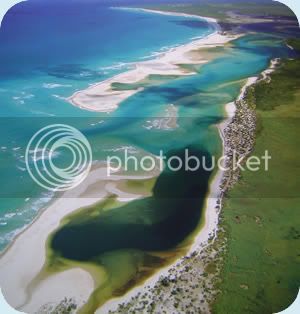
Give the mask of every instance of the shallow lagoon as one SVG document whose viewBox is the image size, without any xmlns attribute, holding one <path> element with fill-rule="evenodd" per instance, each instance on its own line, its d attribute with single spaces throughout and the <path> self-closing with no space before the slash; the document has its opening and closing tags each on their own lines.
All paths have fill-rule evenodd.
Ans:
<svg viewBox="0 0 300 314">
<path fill-rule="evenodd" d="M 201 224 L 204 200 L 207 195 L 211 174 L 202 171 L 191 174 L 163 172 L 155 183 L 152 196 L 120 206 L 116 204 L 114 208 L 107 211 L 101 211 L 102 204 L 81 211 L 69 217 L 61 229 L 52 235 L 49 242 L 50 259 L 48 271 L 59 270 L 59 265 L 69 266 L 79 262 L 84 268 L 86 264 L 96 265 L 102 270 L 98 287 L 85 309 L 93 309 L 112 296 L 121 295 L 138 282 L 142 281 L 159 268 L 173 261 L 184 253 Z M 155 155 L 162 149 L 170 154 L 175 150 L 177 155 L 187 147 L 192 147 L 199 154 L 220 154 L 221 146 L 216 124 L 222 120 L 224 115 L 224 105 L 236 99 L 246 78 L 257 75 L 267 67 L 271 58 L 285 55 L 287 51 L 278 39 L 265 35 L 249 35 L 234 42 L 234 44 L 223 49 L 222 56 L 199 68 L 199 74 L 189 77 L 175 78 L 160 85 L 151 86 L 125 101 L 106 123 L 98 128 L 109 138 L 118 139 L 124 143 L 138 147 Z M 173 103 L 178 109 L 177 128 L 170 130 L 153 129 L 149 130 L 142 127 L 146 120 L 159 117 L 162 108 Z M 89 211 L 99 211 L 96 219 L 94 215 L 89 218 Z"/>
</svg>

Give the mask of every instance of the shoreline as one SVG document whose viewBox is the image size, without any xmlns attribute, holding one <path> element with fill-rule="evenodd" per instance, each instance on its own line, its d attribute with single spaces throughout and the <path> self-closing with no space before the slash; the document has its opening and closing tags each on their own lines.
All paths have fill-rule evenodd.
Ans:
<svg viewBox="0 0 300 314">
<path fill-rule="evenodd" d="M 29 293 L 28 289 L 35 278 L 39 275 L 45 264 L 46 258 L 46 245 L 49 235 L 58 228 L 65 217 L 81 208 L 93 205 L 104 200 L 110 195 L 115 194 L 119 202 L 125 202 L 144 197 L 142 194 L 134 194 L 124 191 L 118 184 L 128 180 L 143 180 L 152 178 L 158 176 L 157 169 L 150 174 L 146 175 L 125 175 L 121 173 L 117 173 L 108 178 L 106 173 L 107 169 L 101 163 L 99 167 L 95 167 L 83 184 L 80 185 L 73 190 L 65 192 L 58 198 L 53 200 L 49 206 L 22 232 L 18 236 L 7 248 L 1 255 L 0 260 L 0 275 L 2 292 L 9 304 L 18 309 L 27 312 L 35 312 L 46 304 L 58 304 L 66 297 L 69 299 L 74 299 L 79 308 L 87 302 L 95 287 L 94 279 L 88 271 L 80 267 L 75 266 L 49 276 L 45 279 L 38 282 L 34 289 Z M 13 272 L 14 276 L 10 276 Z"/>
<path fill-rule="evenodd" d="M 194 72 L 189 72 L 179 65 L 200 64 L 204 64 L 210 61 L 202 57 L 198 58 L 191 56 L 191 51 L 202 49 L 223 46 L 227 43 L 240 37 L 240 35 L 228 35 L 220 34 L 220 27 L 215 19 L 194 15 L 185 14 L 160 11 L 137 8 L 127 8 L 121 7 L 117 9 L 130 10 L 136 10 L 149 13 L 178 16 L 190 17 L 205 20 L 214 26 L 215 32 L 177 47 L 172 48 L 153 59 L 133 63 L 135 68 L 121 73 L 105 80 L 94 84 L 83 90 L 77 91 L 67 99 L 71 104 L 84 110 L 108 113 L 115 111 L 123 101 L 139 92 L 144 88 L 136 88 L 125 90 L 113 90 L 113 84 L 135 84 L 145 80 L 149 75 L 176 76 L 181 76 L 194 75 Z"/>
<path fill-rule="evenodd" d="M 157 282 L 163 277 L 168 277 L 171 269 L 177 269 L 184 260 L 186 256 L 192 255 L 194 251 L 202 250 L 209 246 L 210 242 L 214 240 L 217 236 L 220 208 L 222 190 L 221 192 L 221 183 L 223 179 L 224 171 L 218 170 L 213 176 L 209 184 L 209 190 L 204 207 L 202 220 L 200 223 L 199 229 L 192 241 L 194 242 L 190 245 L 186 254 L 171 264 L 159 270 L 143 283 L 134 287 L 123 296 L 109 300 L 94 313 L 99 314 L 103 314 L 116 311 L 115 313 L 118 313 L 117 308 L 122 304 L 129 304 L 137 295 L 145 293 L 150 288 L 154 289 Z M 234 102 L 224 105 L 225 116 L 223 121 L 216 126 L 222 141 L 222 154 L 224 155 L 226 150 L 224 137 L 223 136 L 224 129 L 232 122 L 236 109 Z M 240 96 L 245 92 L 242 87 Z"/>
<path fill-rule="evenodd" d="M 112 9 L 125 10 L 136 11 L 152 13 L 157 14 L 172 16 L 177 16 L 190 18 L 194 18 L 198 19 L 205 20 L 208 22 L 215 23 L 216 29 L 220 30 L 220 27 L 218 23 L 217 19 L 209 17 L 196 15 L 192 14 L 182 13 L 178 12 L 166 11 L 157 10 L 149 9 L 134 7 L 111 7 Z"/>
<path fill-rule="evenodd" d="M 79 267 L 72 267 L 65 271 L 59 272 L 39 282 L 30 295 L 27 290 L 30 284 L 37 276 L 43 267 L 46 260 L 46 242 L 50 234 L 58 227 L 65 216 L 83 207 L 89 206 L 104 199 L 109 192 L 105 187 L 100 195 L 89 195 L 86 190 L 91 183 L 85 182 L 84 186 L 80 186 L 76 189 L 62 194 L 59 199 L 55 199 L 31 224 L 27 226 L 0 256 L 0 279 L 8 284 L 2 287 L 5 296 L 10 304 L 19 309 L 29 311 L 38 309 L 48 303 L 58 303 L 62 301 L 62 290 L 64 297 L 75 299 L 79 307 L 86 303 L 95 288 L 95 283 L 89 272 Z M 99 87 L 103 84 L 109 84 L 116 79 L 121 77 L 126 83 L 139 81 L 141 76 L 145 77 L 152 73 L 167 75 L 193 75 L 193 73 L 185 73 L 177 64 L 183 62 L 187 64 L 200 64 L 210 61 L 203 59 L 196 61 L 192 58 L 188 58 L 184 54 L 197 49 L 222 46 L 228 42 L 237 38 L 239 36 L 224 36 L 215 32 L 205 37 L 172 49 L 155 60 L 160 60 L 156 65 L 160 66 L 163 58 L 165 67 L 163 71 L 156 69 L 153 65 L 153 60 L 140 62 L 147 65 L 145 71 L 136 76 L 141 68 L 122 73 L 103 82 L 97 83 L 89 88 Z M 201 229 L 206 230 L 205 239 L 197 240 L 204 243 L 209 237 L 210 231 L 214 223 L 207 211 L 205 211 L 204 225 Z M 221 177 L 217 173 L 212 180 L 214 184 L 210 182 L 210 191 L 213 185 L 217 186 Z M 150 276 L 149 280 L 155 283 L 155 276 L 161 276 L 160 270 L 157 275 Z M 95 179 L 95 170 L 88 176 L 91 180 Z M 131 200 L 143 196 L 139 195 L 130 195 Z M 11 278 L 11 270 L 18 275 Z M 93 184 L 99 184 L 99 176 Z M 206 207 L 210 199 L 209 196 L 206 200 Z M 155 13 L 168 14 L 164 12 L 155 11 Z M 136 71 L 133 76 L 129 76 L 132 71 Z M 128 91 L 122 96 L 128 97 Z M 129 91 L 129 94 L 134 93 L 139 91 Z M 109 105 L 116 109 L 116 104 Z M 110 301 L 110 300 L 104 304 L 103 309 Z M 125 195 L 120 195 L 121 200 Z M 146 69 L 148 65 L 151 70 Z M 190 247 L 189 252 L 194 248 Z M 133 290 L 140 287 L 136 286 Z M 114 99 L 120 100 L 118 97 Z"/>
<path fill-rule="evenodd" d="M 54 200 L 54 204 L 52 203 L 21 233 L 17 237 L 0 256 L 0 277 L 3 282 L 9 282 L 9 286 L 11 279 L 9 276 L 10 271 L 8 270 L 10 267 L 21 274 L 13 279 L 15 285 L 12 289 L 10 286 L 8 294 L 3 287 L 3 292 L 10 301 L 18 295 L 19 301 L 27 298 L 25 288 L 23 295 L 16 293 L 16 288 L 21 289 L 26 286 L 26 282 L 30 282 L 35 278 L 39 271 L 35 274 L 32 273 L 32 266 L 36 261 L 31 260 L 32 256 L 36 257 L 35 251 L 38 246 L 40 252 L 45 251 L 45 247 L 38 245 L 36 246 L 32 245 L 28 246 L 33 251 L 31 256 L 23 245 L 22 240 L 28 236 L 29 240 L 38 237 L 34 233 L 37 229 L 40 233 L 42 239 L 47 239 L 49 235 L 57 226 L 65 216 L 79 208 L 91 205 L 99 201 L 105 197 L 104 195 L 97 195 L 97 198 L 89 196 L 79 198 L 81 202 L 72 195 L 74 205 L 69 205 L 70 199 L 62 197 L 59 199 Z M 62 288 L 66 296 L 72 298 L 75 296 L 79 301 L 79 305 L 83 304 L 89 297 L 95 287 L 93 279 L 89 273 L 80 267 L 75 267 L 62 272 L 57 273 L 43 281 L 36 287 L 41 290 L 34 294 L 34 299 L 39 299 L 38 302 L 42 304 L 49 303 L 49 296 L 54 297 L 54 302 L 62 300 L 56 300 L 61 294 L 57 292 L 57 287 Z M 206 202 L 204 208 L 204 217 L 199 231 L 195 237 L 192 245 L 190 246 L 186 256 L 192 254 L 194 250 L 199 250 L 199 247 L 208 246 L 210 241 L 215 239 L 218 231 L 218 223 L 220 208 L 219 203 L 222 195 L 221 184 L 225 174 L 221 171 L 217 171 L 212 178 L 209 184 L 209 194 L 206 198 Z M 136 294 L 136 290 L 140 291 L 142 285 L 146 290 L 150 286 L 154 286 L 161 276 L 167 276 L 171 267 L 177 267 L 185 257 L 182 257 L 172 264 L 160 270 L 148 279 L 141 285 L 136 286 L 123 296 L 119 298 L 110 300 L 104 304 L 101 308 L 96 311 L 97 314 L 113 309 L 120 304 L 117 300 L 121 299 L 126 302 L 130 301 L 130 298 Z M 54 228 L 47 234 L 42 226 L 37 226 L 42 219 L 48 214 L 51 208 L 61 205 L 68 200 L 68 204 L 64 205 L 70 207 L 68 213 L 60 213 L 56 218 L 56 224 L 52 222 L 48 228 Z M 226 151 L 226 144 L 224 132 L 225 128 L 230 124 L 234 116 L 236 109 L 233 102 L 225 105 L 226 116 L 222 122 L 218 126 L 218 130 L 222 141 L 223 155 Z M 185 51 L 186 47 L 196 42 L 201 43 L 201 47 L 197 48 L 193 45 L 193 49 L 187 52 L 197 49 L 211 47 L 215 47 L 210 39 L 220 36 L 220 40 L 219 45 L 223 45 L 228 42 L 237 38 L 220 35 L 215 32 L 204 38 L 179 47 Z M 9 256 L 13 250 L 17 251 L 18 247 L 24 254 L 15 253 L 23 258 L 22 263 L 27 261 L 27 269 L 29 272 L 20 271 L 24 265 L 18 268 L 10 265 L 21 263 L 13 257 L 14 253 Z M 87 89 L 101 86 L 103 83 L 110 84 L 117 78 L 126 79 L 131 71 L 127 71 L 105 81 L 96 84 Z M 255 83 L 260 77 L 248 78 L 246 85 L 244 85 L 237 100 L 242 99 L 247 87 Z M 140 90 L 134 91 L 124 91 L 124 99 L 122 101 L 131 96 L 131 93 L 138 93 Z M 118 108 L 119 103 L 112 102 L 109 109 L 114 110 Z M 261 73 L 264 80 L 269 73 L 270 69 L 267 69 Z M 178 52 L 177 48 L 173 48 L 163 56 L 165 57 L 170 53 Z M 120 101 L 120 97 L 113 97 L 117 95 L 111 91 L 114 101 Z M 179 67 L 175 63 L 171 71 L 179 71 Z M 37 307 L 34 303 L 26 303 L 25 307 Z M 131 200 L 142 196 L 130 194 Z M 193 75 L 193 73 L 183 73 L 179 75 Z M 200 60 L 199 63 L 203 63 L 208 62 L 208 60 Z M 190 64 L 195 64 L 195 60 L 190 59 Z M 154 62 L 150 60 L 140 63 L 152 63 Z M 129 77 L 129 79 L 137 80 L 137 77 Z M 120 199 L 124 198 L 124 194 L 119 195 Z M 110 111 L 94 110 L 101 112 L 112 112 Z M 143 75 L 150 73 L 141 71 Z M 113 193 L 106 188 L 107 193 Z M 24 308 L 23 304 L 17 308 Z M 86 92 L 80 91 L 74 94 Z M 38 242 L 43 241 L 39 237 Z M 160 14 L 167 14 L 166 11 Z M 156 14 L 161 11 L 155 11 Z M 187 60 L 187 57 L 181 56 Z M 139 71 L 136 68 L 134 71 Z M 15 304 L 15 301 L 10 304 Z M 108 101 L 106 98 L 104 102 Z M 97 181 L 99 184 L 99 177 Z M 84 108 L 78 106 L 83 109 L 88 109 Z M 26 275 L 24 278 L 24 272 Z"/>
<path fill-rule="evenodd" d="M 212 178 L 209 185 L 209 190 L 203 212 L 204 216 L 199 226 L 199 230 L 192 240 L 193 241 L 185 255 L 169 265 L 159 270 L 153 275 L 141 284 L 136 286 L 120 297 L 112 299 L 103 304 L 95 313 L 98 314 L 113 313 L 117 314 L 122 310 L 127 310 L 131 309 L 136 310 L 144 306 L 146 301 L 148 305 L 152 302 L 164 303 L 163 301 L 155 299 L 155 294 L 158 284 L 160 289 L 165 285 L 160 283 L 165 281 L 172 282 L 180 277 L 186 266 L 189 262 L 193 263 L 195 259 L 203 253 L 201 257 L 210 261 L 210 258 L 215 259 L 218 253 L 209 250 L 217 238 L 219 227 L 219 216 L 222 206 L 223 197 L 226 190 L 223 185 L 224 181 L 229 180 L 226 176 L 226 172 L 219 169 Z M 255 84 L 261 80 L 266 80 L 276 67 L 279 60 L 275 59 L 270 62 L 269 67 L 262 72 L 259 76 L 245 78 L 245 83 L 242 87 L 238 96 L 235 101 L 225 104 L 224 107 L 225 116 L 223 121 L 216 126 L 218 130 L 222 143 L 222 155 L 227 157 L 230 150 L 228 143 L 229 136 L 227 131 L 234 122 L 238 109 L 237 103 L 242 101 L 249 87 Z M 209 312 L 209 297 L 206 301 L 202 290 L 198 291 L 204 302 L 204 311 Z M 206 280 L 203 275 L 205 271 L 205 263 L 203 262 L 200 269 L 196 269 L 202 280 Z M 207 282 L 207 286 L 212 287 L 212 278 L 208 277 Z M 167 307 L 167 297 L 161 310 Z M 173 312 L 177 308 L 169 308 L 169 311 Z M 171 292 L 170 297 L 173 297 Z"/>
<path fill-rule="evenodd" d="M 194 251 L 202 250 L 209 246 L 210 242 L 214 240 L 217 235 L 220 209 L 219 205 L 221 201 L 221 183 L 223 179 L 224 171 L 218 170 L 213 176 L 209 184 L 209 190 L 203 210 L 204 215 L 201 219 L 200 226 L 198 226 L 199 230 L 192 240 L 193 242 L 184 256 L 179 258 L 174 262 L 169 265 L 162 268 L 141 284 L 136 286 L 130 290 L 124 295 L 120 297 L 111 299 L 102 305 L 94 314 L 104 314 L 112 312 L 118 313 L 117 308 L 122 304 L 128 304 L 138 295 L 140 295 L 146 292 L 150 289 L 154 289 L 158 281 L 163 277 L 168 277 L 171 269 L 177 269 L 184 260 L 186 256 L 192 255 Z M 235 110 L 234 102 L 224 105 L 225 115 L 224 120 L 219 124 L 217 126 L 222 142 L 222 153 L 225 154 L 225 142 L 222 133 L 225 128 L 230 124 L 234 116 Z"/>
<path fill-rule="evenodd" d="M 208 246 L 210 241 L 215 238 L 218 230 L 217 228 L 220 209 L 217 208 L 221 193 L 220 187 L 223 176 L 223 171 L 217 171 L 213 176 L 209 185 L 209 191 L 205 203 L 203 212 L 205 216 L 201 218 L 199 230 L 192 241 L 193 243 L 190 245 L 188 250 L 185 255 L 177 259 L 172 263 L 160 269 L 142 283 L 136 286 L 120 297 L 110 299 L 99 308 L 97 310 L 94 314 L 119 313 L 117 309 L 119 308 L 120 304 L 128 304 L 139 295 L 143 294 L 149 291 L 149 289 L 155 289 L 156 284 L 163 278 L 168 277 L 171 269 L 174 274 L 174 269 L 179 268 L 186 257 L 192 255 L 195 250 L 203 249 Z M 228 125 L 231 121 L 232 117 L 228 115 L 222 123 Z M 150 302 L 153 300 L 149 299 L 146 301 Z M 215 197 L 217 191 L 218 197 Z M 219 131 L 220 133 L 219 127 L 217 125 Z"/>
</svg>

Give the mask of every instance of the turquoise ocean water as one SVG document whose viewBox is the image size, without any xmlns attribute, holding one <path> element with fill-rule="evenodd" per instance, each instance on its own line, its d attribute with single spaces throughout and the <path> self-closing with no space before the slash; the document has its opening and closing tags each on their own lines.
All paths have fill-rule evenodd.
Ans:
<svg viewBox="0 0 300 314">
<path fill-rule="evenodd" d="M 287 55 L 287 50 L 279 38 L 266 34 L 252 34 L 237 40 L 234 45 L 223 49 L 223 55 L 200 68 L 194 67 L 199 72 L 194 76 L 163 80 L 158 84 L 151 85 L 141 92 L 123 102 L 116 112 L 109 115 L 83 111 L 70 105 L 65 99 L 76 91 L 133 67 L 133 62 L 150 59 L 172 47 L 189 42 L 194 38 L 204 37 L 214 31 L 214 26 L 198 19 L 169 16 L 126 10 L 112 9 L 105 3 L 77 1 L 58 1 L 36 0 L 16 5 L 5 17 L 0 33 L 0 93 L 1 141 L 0 145 L 1 191 L 0 216 L 0 249 L 4 248 L 22 228 L 27 225 L 50 200 L 53 195 L 36 185 L 26 172 L 24 158 L 26 146 L 31 136 L 42 126 L 53 123 L 66 123 L 77 127 L 86 135 L 92 146 L 94 160 L 104 160 L 108 152 L 115 151 L 123 147 L 131 147 L 156 154 L 161 149 L 168 151 L 196 144 L 212 153 L 219 149 L 218 134 L 213 126 L 223 118 L 224 114 L 223 106 L 237 97 L 242 84 L 241 80 L 259 73 L 267 67 L 271 58 Z M 171 103 L 178 108 L 178 128 L 172 131 L 146 128 L 147 123 L 160 116 Z M 65 156 L 58 154 L 55 161 L 62 165 L 65 161 Z"/>
<path fill-rule="evenodd" d="M 95 145 L 94 157 L 101 160 L 105 154 L 101 153 L 112 146 L 117 146 L 125 140 L 117 136 L 111 141 L 106 134 L 110 131 L 98 130 L 90 125 L 99 122 L 100 114 L 83 111 L 72 106 L 64 99 L 77 90 L 86 88 L 91 84 L 105 79 L 132 67 L 132 62 L 147 60 L 172 47 L 188 42 L 195 37 L 202 37 L 212 32 L 213 27 L 204 21 L 185 18 L 171 17 L 134 11 L 117 10 L 98 3 L 75 2 L 71 6 L 69 1 L 30 1 L 16 6 L 7 13 L 0 31 L 0 56 L 1 64 L 0 77 L 1 83 L 0 94 L 1 99 L 0 116 L 2 117 L 1 132 L 6 135 L 1 138 L 1 174 L 2 198 L 0 206 L 0 248 L 4 247 L 22 227 L 30 222 L 40 209 L 51 197 L 51 193 L 41 190 L 30 178 L 25 171 L 24 154 L 28 141 L 38 128 L 53 122 L 73 124 L 89 133 L 92 141 L 102 142 L 101 138 L 106 138 L 103 144 L 103 149 Z M 121 119 L 124 112 L 116 113 Z M 125 115 L 135 115 L 133 110 Z M 110 130 L 115 123 L 106 127 Z M 50 120 L 56 117 L 62 117 L 57 120 Z"/>
</svg>

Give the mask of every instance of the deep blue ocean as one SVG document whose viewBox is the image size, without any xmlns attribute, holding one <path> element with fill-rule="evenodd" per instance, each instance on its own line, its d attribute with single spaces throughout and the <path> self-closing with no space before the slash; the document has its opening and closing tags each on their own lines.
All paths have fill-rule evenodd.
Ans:
<svg viewBox="0 0 300 314">
<path fill-rule="evenodd" d="M 160 148 L 169 150 L 186 146 L 192 143 L 199 142 L 208 149 L 215 149 L 219 144 L 216 131 L 211 128 L 224 116 L 223 106 L 236 98 L 241 87 L 241 80 L 259 73 L 267 67 L 271 58 L 286 55 L 286 49 L 278 38 L 274 38 L 268 34 L 248 36 L 237 41 L 234 47 L 226 47 L 222 56 L 200 68 L 197 75 L 179 78 L 151 86 L 122 103 L 117 111 L 110 115 L 94 113 L 77 109 L 65 100 L 76 91 L 131 68 L 134 62 L 150 59 L 172 47 L 189 42 L 193 39 L 206 36 L 214 31 L 214 26 L 198 19 L 163 15 L 111 8 L 109 3 L 94 1 L 73 1 L 29 0 L 14 7 L 5 15 L 0 32 L 0 131 L 2 135 L 0 142 L 1 197 L 0 208 L 0 249 L 4 248 L 22 228 L 32 221 L 42 207 L 54 196 L 36 185 L 26 173 L 24 158 L 26 146 L 31 136 L 42 126 L 52 122 L 69 123 L 79 128 L 88 138 L 92 145 L 94 160 L 104 160 L 107 151 L 114 150 L 127 145 L 156 154 Z M 161 130 L 152 131 L 144 127 L 149 119 L 159 116 L 171 103 L 179 109 L 181 127 L 171 133 Z M 64 162 L 63 156 L 57 156 L 57 163 Z M 98 125 L 103 119 L 105 123 Z M 126 6 L 126 1 L 121 5 Z"/>
<path fill-rule="evenodd" d="M 212 28 L 208 23 L 186 18 L 115 9 L 98 2 L 82 1 L 72 2 L 65 0 L 59 2 L 46 0 L 31 1 L 17 5 L 8 12 L 3 22 L 0 34 L 0 49 L 1 67 L 0 71 L 2 104 L 0 111 L 1 116 L 21 116 L 52 115 L 81 116 L 85 113 L 68 104 L 61 98 L 69 96 L 76 90 L 84 88 L 91 84 L 105 79 L 121 71 L 127 70 L 132 62 L 141 61 L 152 57 L 157 53 L 167 50 L 171 47 L 185 43 L 196 37 L 201 37 L 212 32 Z M 53 84 L 60 85 L 53 89 Z"/>
</svg>

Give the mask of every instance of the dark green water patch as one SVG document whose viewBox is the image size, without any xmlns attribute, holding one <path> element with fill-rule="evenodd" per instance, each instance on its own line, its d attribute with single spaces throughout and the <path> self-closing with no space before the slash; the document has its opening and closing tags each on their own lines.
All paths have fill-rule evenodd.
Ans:
<svg viewBox="0 0 300 314">
<path fill-rule="evenodd" d="M 208 183 L 211 173 L 200 168 L 196 171 L 186 171 L 182 169 L 178 171 L 165 170 L 159 177 L 153 189 L 153 196 L 131 202 L 123 206 L 102 212 L 99 216 L 86 218 L 84 209 L 80 214 L 83 218 L 82 223 L 78 223 L 79 219 L 71 220 L 53 235 L 50 245 L 54 252 L 67 259 L 79 261 L 89 261 L 105 253 L 118 250 L 131 249 L 146 251 L 163 251 L 174 247 L 182 241 L 195 229 L 199 222 L 204 201 L 208 188 Z M 204 155 L 207 160 L 212 160 L 207 153 L 195 148 L 189 148 L 189 154 L 196 156 L 201 160 Z M 185 151 L 170 152 L 168 157 L 177 156 L 185 163 Z M 177 163 L 174 159 L 173 167 L 177 167 Z"/>
</svg>

